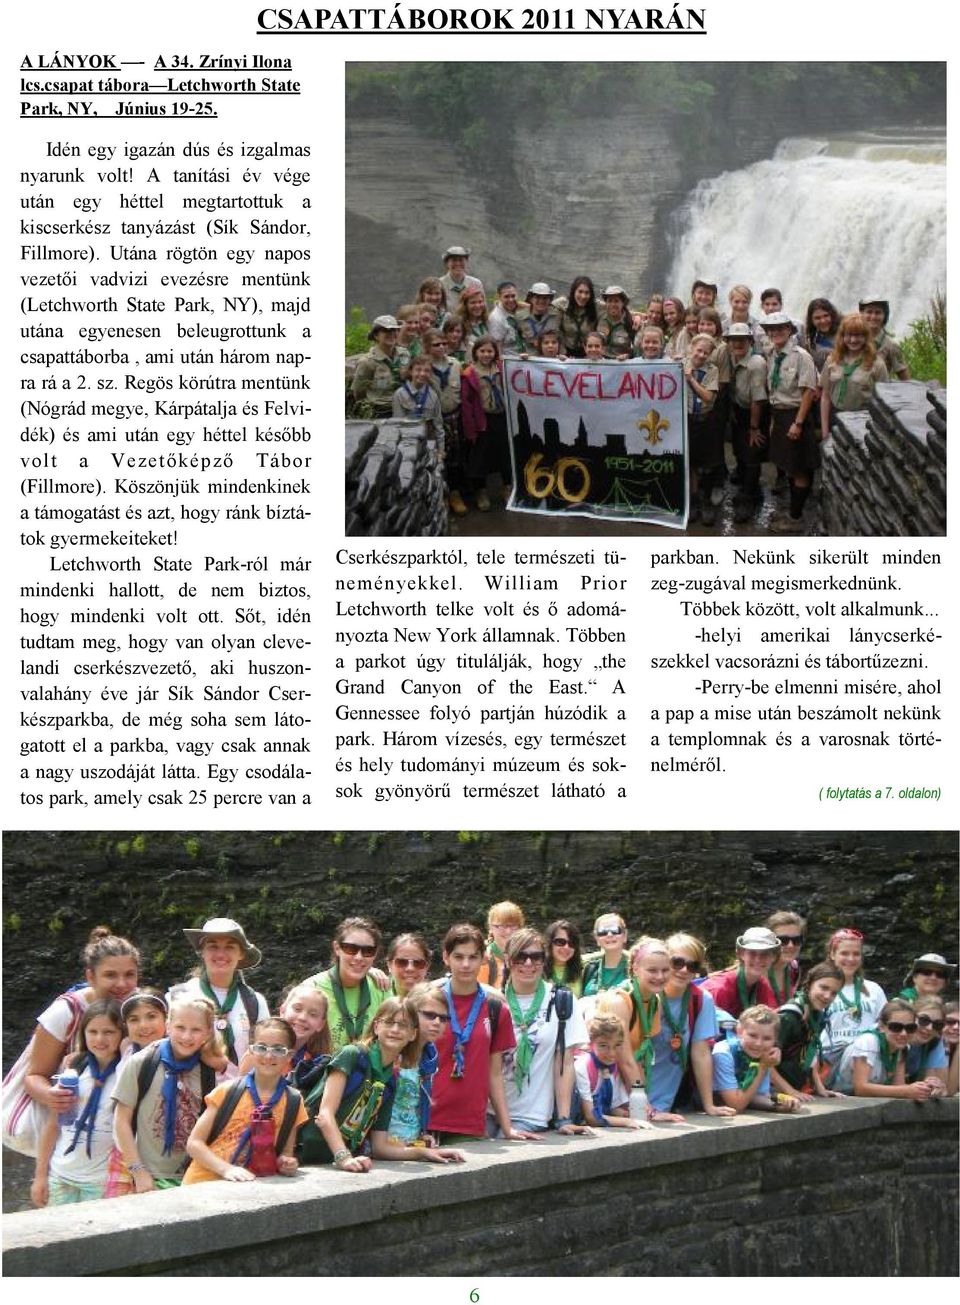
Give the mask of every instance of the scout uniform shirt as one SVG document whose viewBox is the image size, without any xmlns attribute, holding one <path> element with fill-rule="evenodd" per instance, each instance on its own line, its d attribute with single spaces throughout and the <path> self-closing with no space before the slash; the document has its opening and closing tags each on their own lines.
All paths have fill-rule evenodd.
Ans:
<svg viewBox="0 0 960 1305">
<path fill-rule="evenodd" d="M 632 352 L 633 342 L 633 334 L 632 325 L 627 314 L 615 323 L 611 321 L 605 312 L 601 311 L 598 318 L 597 331 L 603 338 L 606 358 L 615 358 L 624 354 L 628 355 Z"/>
<path fill-rule="evenodd" d="M 448 314 L 454 315 L 458 308 L 461 296 L 466 290 L 475 288 L 483 290 L 482 282 L 476 277 L 466 274 L 461 282 L 455 282 L 449 272 L 445 272 L 439 279 L 441 284 L 445 289 Z"/>
<path fill-rule="evenodd" d="M 719 380 L 718 369 L 712 360 L 708 360 L 702 367 L 694 369 L 693 375 L 704 389 L 710 391 L 709 399 L 702 399 L 689 384 L 685 386 L 687 397 L 687 409 L 690 416 L 701 417 L 707 415 L 714 407 L 719 386 Z"/>
<path fill-rule="evenodd" d="M 827 361 L 820 375 L 819 385 L 828 392 L 832 408 L 841 411 L 865 410 L 873 393 L 876 383 L 889 381 L 888 369 L 879 354 L 868 371 L 859 362 L 856 366 Z"/>
<path fill-rule="evenodd" d="M 733 399 L 738 408 L 749 409 L 753 402 L 765 402 L 767 397 L 767 363 L 759 354 L 751 353 L 735 363 L 731 355 L 730 360 L 733 371 Z"/>
<path fill-rule="evenodd" d="M 886 366 L 888 373 L 888 378 L 897 376 L 907 368 L 900 344 L 882 327 L 874 343 L 877 353 Z"/>
<path fill-rule="evenodd" d="M 522 339 L 524 352 L 540 353 L 540 339 L 545 331 L 550 330 L 560 333 L 561 322 L 558 310 L 551 305 L 541 317 L 535 317 L 529 308 L 519 309 L 517 315 L 517 325 Z"/>
<path fill-rule="evenodd" d="M 368 401 L 378 415 L 391 415 L 393 405 L 393 395 L 402 380 L 400 372 L 409 367 L 410 357 L 406 348 L 398 346 L 392 358 L 388 357 L 376 343 L 358 362 L 352 384 L 352 391 L 354 398 Z"/>
<path fill-rule="evenodd" d="M 586 335 L 596 329 L 584 311 L 579 311 L 566 305 L 564 301 L 560 303 L 555 302 L 555 306 L 562 308 L 561 319 L 561 334 L 563 351 L 569 355 L 580 357 L 584 356 Z"/>
<path fill-rule="evenodd" d="M 498 303 L 490 312 L 488 318 L 488 330 L 491 337 L 499 343 L 503 355 L 518 355 L 523 349 L 522 339 L 516 314 L 511 314 L 507 312 L 503 305 Z"/>
<path fill-rule="evenodd" d="M 773 408 L 784 409 L 799 408 L 803 389 L 815 389 L 817 385 L 816 370 L 812 359 L 806 351 L 800 348 L 790 338 L 779 355 L 773 348 L 768 355 L 768 382 L 770 402 Z"/>
<path fill-rule="evenodd" d="M 725 342 L 721 340 L 716 343 L 711 359 L 718 371 L 718 378 L 721 385 L 729 384 L 732 379 L 732 360 Z"/>
<path fill-rule="evenodd" d="M 459 412 L 461 395 L 461 365 L 454 357 L 446 355 L 441 364 L 434 362 L 432 369 L 433 377 L 431 382 L 439 392 L 441 411 L 444 416 Z"/>
<path fill-rule="evenodd" d="M 428 429 L 435 437 L 441 438 L 443 430 L 441 414 L 440 397 L 435 387 L 428 382 L 418 391 L 407 380 L 397 389 L 393 397 L 392 415 L 396 418 L 423 421 Z"/>
</svg>

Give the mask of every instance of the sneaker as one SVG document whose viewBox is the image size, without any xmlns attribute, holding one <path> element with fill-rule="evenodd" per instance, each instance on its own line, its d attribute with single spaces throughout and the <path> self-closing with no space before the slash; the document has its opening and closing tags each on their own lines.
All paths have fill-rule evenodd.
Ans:
<svg viewBox="0 0 960 1305">
<path fill-rule="evenodd" d="M 484 488 L 478 492 L 476 499 L 476 504 L 478 511 L 485 512 L 489 511 L 491 507 L 491 501 L 487 492 Z"/>
<path fill-rule="evenodd" d="M 467 506 L 461 494 L 457 489 L 450 493 L 448 501 L 450 511 L 456 516 L 461 517 L 467 514 L 468 510 Z"/>
</svg>

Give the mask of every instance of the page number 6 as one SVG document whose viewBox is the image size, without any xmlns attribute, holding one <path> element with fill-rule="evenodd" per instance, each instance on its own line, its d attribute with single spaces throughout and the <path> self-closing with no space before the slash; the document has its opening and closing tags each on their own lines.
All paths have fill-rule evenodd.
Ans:
<svg viewBox="0 0 960 1305">
<path fill-rule="evenodd" d="M 476 1305 L 477 1302 L 479 1302 L 480 1298 L 478 1289 L 475 1288 L 470 1290 L 469 1297 L 469 1301 Z"/>
</svg>

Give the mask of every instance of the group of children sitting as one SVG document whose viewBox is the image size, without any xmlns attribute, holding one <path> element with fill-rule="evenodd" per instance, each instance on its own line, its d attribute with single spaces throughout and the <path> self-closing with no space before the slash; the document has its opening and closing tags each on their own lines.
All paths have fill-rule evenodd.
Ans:
<svg viewBox="0 0 960 1305">
<path fill-rule="evenodd" d="M 856 310 L 842 314 L 827 298 L 812 299 L 802 324 L 785 314 L 780 290 L 770 286 L 760 293 L 761 316 L 751 316 L 753 291 L 740 283 L 729 288 L 725 313 L 717 310 L 718 285 L 697 279 L 687 307 L 679 297 L 652 294 L 642 311 L 633 310 L 624 288 L 613 284 L 598 294 L 590 277 L 576 276 L 566 295 L 558 295 L 546 282 L 534 282 L 521 300 L 516 282 L 500 282 L 492 306 L 479 279 L 467 274 L 468 250 L 455 245 L 444 253 L 445 274 L 423 280 L 413 301 L 373 321 L 370 351 L 360 359 L 353 374 L 350 408 L 356 416 L 414 418 L 425 422 L 444 443 L 450 509 L 457 517 L 466 514 L 471 496 L 480 512 L 491 509 L 488 478 L 498 473 L 506 503 L 512 477 L 502 378 L 504 356 L 587 359 L 596 362 L 670 359 L 682 363 L 686 385 L 691 520 L 714 525 L 728 476 L 736 487 L 732 513 L 739 524 L 752 519 L 762 501 L 761 469 L 771 461 L 789 484 L 789 508 L 771 521 L 771 529 L 794 533 L 800 528 L 823 441 L 829 438 L 834 412 L 866 408 L 877 382 L 910 379 L 901 348 L 887 329 L 891 306 L 883 298 L 862 298 Z M 733 471 L 726 460 L 725 444 L 730 446 Z"/>
<path fill-rule="evenodd" d="M 703 941 L 687 932 L 629 942 L 624 918 L 608 911 L 593 923 L 593 952 L 584 955 L 576 923 L 560 918 L 543 930 L 527 926 L 521 907 L 506 900 L 489 909 L 487 935 L 471 923 L 453 925 L 442 940 L 440 977 L 430 978 L 434 957 L 422 934 L 400 934 L 387 946 L 385 971 L 376 966 L 382 941 L 378 925 L 364 917 L 348 917 L 335 930 L 330 966 L 288 988 L 274 1016 L 246 977 L 263 959 L 238 922 L 220 917 L 185 932 L 200 961 L 195 974 L 166 993 L 139 986 L 140 957 L 133 943 L 97 928 L 83 954 L 85 977 L 44 1010 L 27 1050 L 4 1082 L 4 1143 L 37 1158 L 31 1197 L 38 1206 L 125 1195 L 184 1184 L 294 1174 L 300 1164 L 331 1164 L 346 1172 L 367 1172 L 377 1160 L 460 1163 L 463 1142 L 489 1137 L 528 1141 L 553 1130 L 567 1137 L 685 1122 L 689 1111 L 724 1118 L 749 1109 L 792 1113 L 821 1098 L 849 1095 L 929 1101 L 958 1092 L 958 1003 L 945 998 L 957 967 L 932 952 L 913 960 L 901 992 L 891 1000 L 864 972 L 864 935 L 850 927 L 833 932 L 823 960 L 801 969 L 806 923 L 795 911 L 779 911 L 738 937 L 733 965 L 708 974 Z"/>
</svg>

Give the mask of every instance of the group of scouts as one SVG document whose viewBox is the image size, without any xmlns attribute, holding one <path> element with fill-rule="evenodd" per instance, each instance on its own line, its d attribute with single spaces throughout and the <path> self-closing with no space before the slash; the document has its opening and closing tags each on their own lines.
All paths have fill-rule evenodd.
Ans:
<svg viewBox="0 0 960 1305">
<path fill-rule="evenodd" d="M 453 245 L 443 254 L 444 274 L 424 279 L 410 303 L 373 321 L 370 350 L 359 360 L 352 380 L 351 409 L 357 416 L 413 418 L 425 422 L 443 443 L 451 513 L 463 517 L 471 499 L 479 512 L 491 510 L 490 484 L 497 476 L 506 503 L 512 477 L 501 367 L 503 356 L 587 359 L 599 362 L 669 359 L 682 363 L 686 383 L 691 522 L 714 525 L 728 478 L 734 484 L 733 515 L 738 524 L 752 520 L 762 503 L 761 469 L 772 462 L 789 493 L 788 508 L 771 518 L 772 531 L 799 533 L 823 441 L 829 438 L 834 412 L 866 409 L 878 381 L 910 379 L 900 346 L 887 329 L 891 305 L 883 298 L 862 298 L 856 311 L 843 314 L 825 297 L 811 300 L 802 324 L 785 314 L 780 290 L 770 286 L 760 293 L 761 316 L 752 317 L 753 291 L 740 283 L 728 289 L 726 312 L 718 310 L 718 285 L 696 279 L 687 305 L 678 297 L 652 294 L 643 310 L 634 310 L 623 287 L 609 284 L 599 295 L 589 276 L 577 276 L 563 296 L 545 282 L 533 282 L 521 297 L 517 282 L 501 281 L 492 307 L 481 282 L 467 272 L 469 250 Z"/>
<path fill-rule="evenodd" d="M 958 1094 L 958 1002 L 952 997 L 956 966 L 936 952 L 915 957 L 895 998 L 864 974 L 865 937 L 854 927 L 834 931 L 819 962 L 801 965 L 807 922 L 785 909 L 738 936 L 732 965 L 709 973 L 705 945 L 688 931 L 630 941 L 626 921 L 614 911 L 597 917 L 587 952 L 571 919 L 531 928 L 518 904 L 503 900 L 489 909 L 486 933 L 470 922 L 448 928 L 436 958 L 428 941 L 416 931 L 392 938 L 380 969 L 382 934 L 373 920 L 351 916 L 335 929 L 330 965 L 287 988 L 274 1013 L 247 979 L 263 959 L 238 922 L 220 917 L 183 932 L 198 961 L 190 978 L 166 991 L 140 986 L 140 952 L 127 940 L 98 927 L 82 955 L 84 977 L 43 1010 L 28 1048 L 4 1083 L 4 1143 L 37 1158 L 31 1198 L 41 1207 L 221 1179 L 240 1183 L 318 1163 L 361 1174 L 381 1160 L 455 1165 L 467 1159 L 462 1144 L 480 1139 L 538 1140 L 549 1130 L 580 1139 L 603 1129 L 641 1129 L 687 1122 L 688 1111 L 723 1118 L 749 1110 L 791 1113 L 833 1096 L 901 1098 L 923 1103 Z"/>
</svg>

